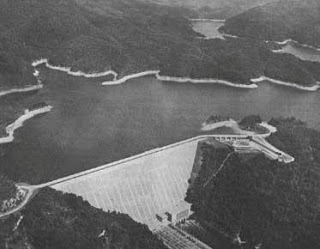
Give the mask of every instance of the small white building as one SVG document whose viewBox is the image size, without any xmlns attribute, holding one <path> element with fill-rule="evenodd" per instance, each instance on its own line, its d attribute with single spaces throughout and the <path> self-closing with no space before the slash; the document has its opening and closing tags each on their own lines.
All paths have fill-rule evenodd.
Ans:
<svg viewBox="0 0 320 249">
<path fill-rule="evenodd" d="M 188 219 L 191 214 L 191 205 L 188 203 L 184 201 L 180 201 L 180 202 L 169 208 L 161 215 L 157 214 L 156 217 L 158 221 L 166 223 L 171 223 L 175 224 L 182 221 Z"/>
</svg>

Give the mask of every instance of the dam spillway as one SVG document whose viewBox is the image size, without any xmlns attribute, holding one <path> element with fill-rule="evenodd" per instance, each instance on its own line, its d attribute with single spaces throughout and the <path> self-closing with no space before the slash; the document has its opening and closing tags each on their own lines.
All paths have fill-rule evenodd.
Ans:
<svg viewBox="0 0 320 249">
<path fill-rule="evenodd" d="M 47 184 L 54 189 L 68 193 L 72 193 L 81 196 L 95 207 L 100 208 L 106 211 L 116 211 L 129 214 L 134 220 L 149 225 L 152 229 L 157 222 L 155 214 L 162 214 L 168 210 L 179 208 L 189 208 L 189 204 L 184 201 L 188 186 L 188 181 L 190 177 L 198 144 L 204 138 L 198 137 L 144 153 L 140 155 L 107 165 L 95 169 Z"/>
</svg>

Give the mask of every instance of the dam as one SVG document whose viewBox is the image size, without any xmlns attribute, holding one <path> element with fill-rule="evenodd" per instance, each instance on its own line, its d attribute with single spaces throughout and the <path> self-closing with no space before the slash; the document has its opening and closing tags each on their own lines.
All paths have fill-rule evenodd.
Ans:
<svg viewBox="0 0 320 249">
<path fill-rule="evenodd" d="M 172 208 L 177 204 L 183 202 L 188 185 L 188 181 L 192 168 L 197 146 L 197 140 L 186 143 L 169 148 L 159 153 L 155 153 L 148 156 L 143 156 L 120 164 L 115 167 L 111 167 L 90 174 L 53 185 L 55 189 L 81 196 L 95 207 L 105 210 L 116 211 L 129 214 L 135 220 L 145 224 L 152 225 L 157 213 L 164 213 L 168 208 Z"/>
<path fill-rule="evenodd" d="M 226 136 L 210 135 L 208 136 L 199 136 L 160 148 L 154 149 L 138 155 L 82 172 L 40 185 L 38 187 L 43 187 L 48 186 L 57 190 L 68 193 L 72 193 L 82 197 L 95 207 L 100 208 L 106 211 L 116 211 L 129 214 L 136 221 L 146 224 L 154 230 L 159 223 L 159 217 L 163 216 L 166 212 L 172 212 L 185 211 L 190 209 L 190 205 L 184 201 L 188 186 L 188 181 L 191 175 L 197 149 L 198 142 L 212 137 L 222 141 L 231 141 L 243 139 L 247 137 L 242 135 Z"/>
<path fill-rule="evenodd" d="M 149 151 L 139 155 L 87 171 L 46 184 L 54 189 L 81 196 L 95 207 L 100 208 L 106 211 L 116 211 L 129 214 L 134 220 L 148 225 L 151 229 L 155 229 L 159 222 L 156 218 L 168 211 L 177 209 L 188 210 L 191 206 L 184 201 L 185 196 L 196 153 L 198 142 L 207 137 L 197 137 L 192 139 L 187 140 L 161 148 Z"/>
<path fill-rule="evenodd" d="M 116 211 L 129 214 L 136 221 L 146 224 L 151 228 L 157 228 L 155 227 L 159 222 L 159 218 L 167 212 L 171 211 L 178 214 L 179 210 L 185 212 L 191 208 L 184 200 L 192 170 L 199 140 L 201 141 L 212 138 L 230 145 L 240 140 L 248 140 L 248 136 L 244 135 L 208 135 L 204 136 L 199 136 L 163 147 L 154 149 L 138 155 L 69 176 L 53 181 L 38 186 L 43 187 L 48 186 L 66 193 L 72 193 L 82 197 L 95 207 L 100 208 L 106 211 Z M 270 144 L 270 151 L 268 151 L 268 142 L 263 146 L 255 142 L 251 147 L 257 151 L 264 153 L 272 159 L 276 159 L 273 148 Z M 283 162 L 283 155 L 290 159 L 286 162 L 290 162 L 294 159 L 282 152 L 277 159 Z M 261 137 L 259 141 L 265 141 Z"/>
<path fill-rule="evenodd" d="M 181 231 L 172 224 L 188 218 L 191 214 L 190 205 L 184 199 L 189 185 L 188 181 L 191 176 L 199 141 L 214 139 L 234 147 L 235 150 L 244 151 L 240 148 L 244 143 L 244 150 L 249 146 L 248 153 L 254 151 L 263 153 L 271 159 L 288 163 L 295 159 L 278 149 L 276 155 L 274 147 L 264 140 L 263 136 L 257 135 L 254 139 L 246 135 L 208 135 L 199 136 L 160 148 L 151 150 L 138 155 L 92 169 L 36 186 L 39 187 L 49 187 L 63 192 L 75 194 L 82 197 L 95 207 L 107 211 L 115 211 L 128 214 L 135 220 L 146 225 L 158 235 L 169 248 L 197 248 L 210 249 L 200 241 Z"/>
</svg>

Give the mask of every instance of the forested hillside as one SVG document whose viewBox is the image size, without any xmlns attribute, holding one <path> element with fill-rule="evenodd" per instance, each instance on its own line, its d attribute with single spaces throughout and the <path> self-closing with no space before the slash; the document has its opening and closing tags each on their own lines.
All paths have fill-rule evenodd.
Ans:
<svg viewBox="0 0 320 249">
<path fill-rule="evenodd" d="M 62 1 L 19 0 L 9 1 L 1 0 L 0 5 L 1 26 L 0 31 L 0 50 L 3 54 L 0 58 L 2 67 L 1 68 L 0 86 L 31 84 L 36 81 L 32 77 L 31 61 L 42 57 L 49 58 L 52 64 L 71 67 L 76 70 L 91 72 L 112 69 L 120 73 L 125 74 L 159 67 L 159 62 L 167 53 L 168 48 L 175 44 L 187 42 L 195 33 L 183 17 L 177 14 L 175 9 L 168 7 L 161 7 L 140 4 L 135 1 L 76 1 L 72 0 Z"/>
<path fill-rule="evenodd" d="M 239 39 L 217 40 L 206 40 L 196 39 L 202 36 L 193 31 L 190 23 L 184 16 L 184 9 L 157 5 L 152 3 L 147 4 L 137 0 L 133 1 L 122 0 L 118 1 L 101 1 L 69 0 L 65 1 L 29 0 L 17 0 L 9 1 L 1 0 L 0 5 L 1 26 L 0 33 L 0 62 L 2 66 L 0 73 L 0 89 L 12 86 L 33 84 L 37 81 L 32 75 L 33 70 L 29 63 L 40 58 L 48 58 L 50 63 L 54 65 L 69 67 L 74 71 L 95 72 L 101 72 L 112 70 L 118 73 L 120 77 L 130 74 L 148 70 L 161 70 L 161 75 L 196 78 L 216 78 L 240 84 L 251 84 L 250 78 L 260 76 L 264 74 L 269 77 L 292 82 L 303 85 L 314 85 L 319 78 L 318 72 L 319 64 L 310 65 L 290 56 L 270 53 L 263 43 Z"/>
<path fill-rule="evenodd" d="M 273 119 L 269 123 L 277 127 L 278 132 L 270 136 L 269 141 L 278 148 L 294 156 L 295 162 L 288 164 L 271 161 L 261 154 L 235 154 L 230 157 L 224 167 L 214 179 L 208 181 L 229 152 L 228 150 L 223 151 L 215 149 L 215 147 L 208 145 L 202 148 L 203 152 L 202 168 L 192 188 L 188 190 L 187 201 L 191 202 L 195 217 L 208 231 L 216 229 L 220 229 L 234 238 L 240 237 L 244 241 L 243 248 L 253 248 L 260 245 L 261 249 L 265 248 L 312 249 L 319 248 L 320 244 L 319 210 L 320 200 L 319 194 L 320 188 L 320 132 L 308 128 L 304 123 L 293 119 Z"/>
<path fill-rule="evenodd" d="M 5 176 L 1 174 L 0 175 L 0 209 L 3 202 L 4 201 L 9 199 L 15 196 L 17 189 L 13 181 L 12 181 Z"/>
<path fill-rule="evenodd" d="M 195 78 L 215 78 L 227 80 L 237 84 L 252 84 L 251 79 L 259 77 L 263 75 L 271 78 L 294 83 L 303 86 L 310 86 L 315 85 L 317 81 L 320 81 L 320 75 L 318 69 L 320 69 L 320 63 L 316 62 L 312 62 L 302 61 L 292 55 L 284 54 L 276 54 L 270 51 L 264 42 L 248 39 L 232 39 L 222 40 L 216 39 L 214 40 L 197 40 L 197 45 L 192 47 L 183 45 L 170 49 L 168 62 L 163 64 L 161 68 L 160 74 L 172 76 Z"/>
<path fill-rule="evenodd" d="M 251 8 L 262 5 L 266 3 L 277 1 L 278 0 L 139 0 L 145 2 L 151 2 L 160 4 L 164 5 L 175 6 L 182 6 L 189 9 L 194 12 L 189 13 L 188 12 L 189 16 L 199 18 L 205 18 L 224 19 L 238 14 Z"/>
<path fill-rule="evenodd" d="M 320 2 L 317 0 L 282 0 L 252 9 L 238 15 L 227 20 L 226 25 L 222 28 L 225 32 L 243 37 L 255 38 L 257 39 L 266 40 L 283 41 L 287 39 L 292 39 L 304 44 L 314 45 L 312 46 L 320 47 Z"/>
<path fill-rule="evenodd" d="M 21 212 L 4 220 L 0 220 L 0 248 L 43 249 L 95 249 L 112 248 L 123 249 L 127 248 L 138 249 L 164 249 L 166 248 L 161 241 L 152 234 L 148 227 L 132 220 L 128 215 L 116 213 L 106 213 L 89 205 L 89 203 L 74 195 L 61 193 L 51 189 L 47 188 L 41 190 L 37 195 Z"/>
</svg>

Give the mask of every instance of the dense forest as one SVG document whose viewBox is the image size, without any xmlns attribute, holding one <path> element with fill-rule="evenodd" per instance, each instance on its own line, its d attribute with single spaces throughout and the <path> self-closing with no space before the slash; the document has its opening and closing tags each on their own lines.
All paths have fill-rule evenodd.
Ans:
<svg viewBox="0 0 320 249">
<path fill-rule="evenodd" d="M 17 191 L 17 189 L 14 182 L 7 178 L 5 175 L 1 174 L 0 175 L 0 208 L 1 210 L 1 206 L 2 202 L 11 198 L 14 197 Z"/>
<path fill-rule="evenodd" d="M 139 0 L 145 2 L 151 2 L 163 5 L 177 6 L 181 6 L 190 10 L 189 15 L 194 18 L 203 18 L 224 19 L 229 18 L 242 12 L 255 7 L 260 6 L 267 3 L 276 1 L 278 0 L 216 0 L 212 1 L 208 0 Z"/>
<path fill-rule="evenodd" d="M 191 189 L 188 190 L 187 199 L 192 205 L 192 209 L 196 220 L 200 222 L 208 231 L 219 229 L 234 238 L 240 237 L 244 241 L 243 248 L 253 248 L 258 245 L 262 249 L 275 249 L 279 248 L 298 249 L 314 249 L 320 247 L 320 217 L 319 213 L 320 199 L 320 132 L 309 128 L 306 124 L 293 118 L 288 119 L 271 119 L 270 124 L 276 126 L 278 131 L 268 138 L 270 143 L 295 157 L 295 162 L 288 164 L 281 163 L 267 159 L 263 154 L 234 154 L 230 156 L 224 166 L 215 177 L 211 177 L 217 170 L 230 151 L 226 149 L 222 150 L 208 144 L 202 148 L 203 159 L 200 172 Z"/>
<path fill-rule="evenodd" d="M 0 220 L 0 248 L 43 249 L 127 249 L 163 249 L 167 248 L 163 244 L 156 236 L 152 234 L 148 227 L 132 220 L 128 215 L 112 212 L 107 213 L 93 207 L 81 198 L 71 194 L 64 194 L 49 188 L 46 188 L 41 190 L 31 202 L 22 210 L 20 214 L 15 214 L 4 220 Z"/>
<path fill-rule="evenodd" d="M 320 47 L 320 2 L 317 0 L 282 0 L 255 8 L 249 10 L 227 20 L 226 25 L 222 28 L 225 32 L 243 37 L 256 38 L 254 39 L 281 41 L 288 39 L 292 39 L 304 44 L 314 45 L 312 46 Z"/>
<path fill-rule="evenodd" d="M 258 77 L 262 75 L 303 85 L 313 85 L 320 77 L 317 72 L 320 67 L 317 63 L 310 65 L 291 56 L 271 53 L 264 44 L 244 39 L 229 39 L 225 41 L 216 39 L 208 40 L 197 39 L 203 36 L 193 31 L 190 21 L 186 17 L 185 8 L 171 7 L 149 3 L 144 3 L 138 0 L 100 1 L 69 0 L 65 1 L 29 0 L 15 0 L 13 1 L 0 1 L 0 14 L 1 18 L 0 35 L 0 89 L 31 84 L 36 84 L 36 79 L 32 76 L 33 69 L 30 64 L 33 60 L 41 58 L 48 58 L 51 64 L 70 67 L 73 71 L 81 70 L 87 72 L 100 72 L 112 69 L 122 76 L 147 70 L 161 70 L 162 75 L 197 78 L 220 78 L 242 84 L 251 84 L 250 77 Z"/>
<path fill-rule="evenodd" d="M 160 69 L 160 74 L 170 76 L 196 78 L 214 78 L 227 80 L 239 84 L 252 84 L 251 79 L 260 77 L 264 75 L 271 78 L 294 83 L 304 86 L 311 86 L 316 84 L 320 79 L 319 69 L 320 67 L 320 62 L 307 62 L 299 59 L 292 55 L 286 54 L 276 54 L 270 51 L 265 42 L 249 39 L 229 39 L 225 40 L 215 39 L 210 40 L 199 40 L 195 41 L 196 46 L 190 47 L 189 45 L 185 46 L 174 47 L 170 49 L 166 63 L 162 63 Z"/>
</svg>

